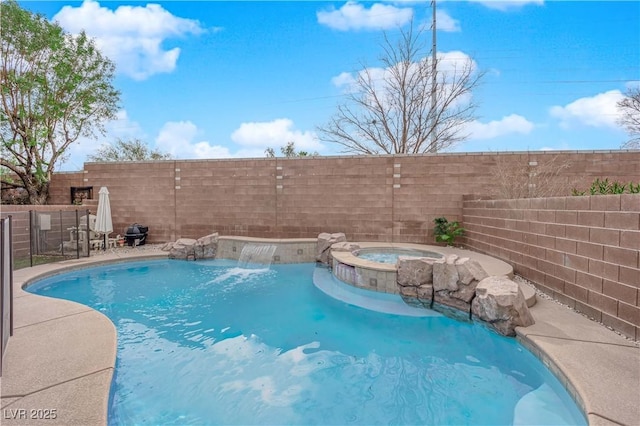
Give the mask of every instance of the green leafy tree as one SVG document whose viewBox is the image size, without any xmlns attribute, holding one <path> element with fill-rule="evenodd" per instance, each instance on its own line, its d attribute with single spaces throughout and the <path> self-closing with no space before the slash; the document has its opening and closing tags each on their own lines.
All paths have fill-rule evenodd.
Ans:
<svg viewBox="0 0 640 426">
<path fill-rule="evenodd" d="M 156 160 L 163 160 L 172 159 L 171 154 L 150 149 L 148 145 L 138 139 L 125 140 L 118 138 L 114 144 L 106 144 L 100 147 L 96 153 L 88 156 L 89 161 L 102 162 L 133 161 Z"/>
<path fill-rule="evenodd" d="M 284 146 L 280 148 L 281 153 L 287 158 L 296 157 L 318 156 L 319 154 L 316 152 L 310 153 L 306 151 L 296 151 L 295 142 L 291 141 Z M 271 158 L 275 157 L 275 150 L 270 147 L 265 150 L 266 156 Z"/>
<path fill-rule="evenodd" d="M 115 118 L 119 101 L 119 92 L 112 86 L 115 70 L 114 64 L 99 52 L 90 38 L 83 32 L 77 35 L 66 34 L 58 24 L 49 22 L 44 16 L 35 14 L 23 9 L 13 0 L 0 1 L 1 54 L 0 75 L 1 91 L 0 120 L 1 151 L 0 168 L 10 171 L 1 175 L 2 183 L 27 190 L 30 204 L 45 204 L 48 198 L 50 181 L 58 163 L 66 156 L 68 147 L 81 137 L 94 137 L 99 133 L 104 135 L 104 123 Z M 13 182 L 5 181 L 4 176 L 14 176 Z"/>
</svg>

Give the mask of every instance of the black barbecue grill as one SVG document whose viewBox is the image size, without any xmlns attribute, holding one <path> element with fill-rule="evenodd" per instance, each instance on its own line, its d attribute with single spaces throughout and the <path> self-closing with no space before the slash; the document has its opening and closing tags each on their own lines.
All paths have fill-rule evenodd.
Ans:
<svg viewBox="0 0 640 426">
<path fill-rule="evenodd" d="M 126 242 L 128 246 L 133 246 L 144 245 L 145 243 L 148 232 L 148 227 L 140 225 L 136 223 L 128 227 L 126 231 L 124 236 Z"/>
</svg>

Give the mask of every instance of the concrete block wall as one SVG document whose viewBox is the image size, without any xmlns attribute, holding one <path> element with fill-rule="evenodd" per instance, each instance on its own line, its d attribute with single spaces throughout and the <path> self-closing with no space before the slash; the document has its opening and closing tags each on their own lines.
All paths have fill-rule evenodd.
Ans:
<svg viewBox="0 0 640 426">
<path fill-rule="evenodd" d="M 195 238 L 217 232 L 221 235 L 231 235 L 272 237 L 276 236 L 271 229 L 275 221 L 275 159 L 247 159 L 239 160 L 175 161 L 175 232 L 177 236 Z M 152 227 L 151 236 L 159 231 Z"/>
<path fill-rule="evenodd" d="M 173 161 L 165 161 L 151 162 L 103 163 L 86 163 L 82 186 L 93 186 L 94 201 L 98 199 L 98 192 L 102 186 L 106 186 L 109 191 L 110 203 L 114 232 L 112 236 L 119 234 L 124 235 L 128 227 L 136 222 L 151 227 L 150 232 L 155 232 L 156 242 L 169 241 L 174 241 L 179 231 L 176 227 L 176 215 L 177 211 L 176 188 L 177 184 L 175 169 L 180 167 L 175 165 Z M 96 207 L 91 210 L 94 215 L 97 209 L 97 202 L 93 201 Z"/>
<path fill-rule="evenodd" d="M 433 243 L 433 219 L 444 216 L 451 220 L 462 221 L 462 203 L 464 194 L 487 194 L 487 187 L 493 178 L 490 171 L 495 162 L 495 155 L 488 155 L 480 153 L 468 154 L 445 154 L 426 156 L 398 156 L 393 158 L 393 191 L 392 196 L 393 214 L 393 238 L 385 241 L 421 243 Z"/>
<path fill-rule="evenodd" d="M 149 242 L 167 242 L 181 237 L 196 238 L 216 232 L 220 234 L 270 238 L 314 238 L 321 232 L 344 232 L 350 241 L 371 241 L 433 243 L 433 219 L 440 216 L 462 221 L 463 194 L 474 194 L 487 198 L 496 184 L 491 172 L 499 159 L 518 164 L 541 163 L 555 157 L 572 162 L 561 177 L 586 189 L 596 176 L 623 181 L 638 180 L 640 152 L 624 151 L 596 152 L 452 153 L 416 155 L 358 156 L 205 160 L 174 160 L 151 162 L 105 163 L 87 163 L 81 175 L 53 175 L 52 192 L 68 202 L 71 179 L 76 186 L 93 186 L 95 198 L 101 186 L 109 188 L 115 233 L 123 233 L 129 225 L 137 222 L 149 227 Z"/>
<path fill-rule="evenodd" d="M 68 172 L 56 173 L 50 187 L 49 198 L 47 204 L 52 205 L 67 205 L 72 203 L 70 188 L 73 187 L 82 187 L 87 186 L 84 181 L 85 173 L 81 171 L 79 172 Z M 93 195 L 97 198 L 97 192 Z"/>
<path fill-rule="evenodd" d="M 20 211 L 17 206 L 1 206 L 3 207 L 1 215 L 2 218 L 7 218 L 10 214 L 12 222 L 13 256 L 16 258 L 25 258 L 29 256 L 30 252 L 30 217 L 28 211 Z"/>
<path fill-rule="evenodd" d="M 640 194 L 625 194 L 509 200 L 469 200 L 464 202 L 463 217 L 466 232 L 465 244 L 470 248 L 502 259 L 512 264 L 515 272 L 532 281 L 541 290 L 558 300 L 635 339 L 640 340 Z"/>
<path fill-rule="evenodd" d="M 345 232 L 350 240 L 362 240 L 383 241 L 391 239 L 392 219 L 392 206 L 391 157 L 370 157 L 360 156 L 354 157 L 291 159 L 278 159 L 275 168 L 275 180 L 277 216 L 276 230 L 283 233 L 282 237 L 315 237 L 322 232 Z"/>
<path fill-rule="evenodd" d="M 51 226 L 51 230 L 47 231 L 46 239 L 57 248 L 61 241 L 66 241 L 70 239 L 70 232 L 66 229 L 76 225 L 76 216 L 75 211 L 78 211 L 78 218 L 85 214 L 85 208 L 81 206 L 69 205 L 2 205 L 1 217 L 5 218 L 11 215 L 12 219 L 12 223 L 13 253 L 15 258 L 24 258 L 29 256 L 31 248 L 30 241 L 32 237 L 36 239 L 36 235 L 31 235 L 30 230 L 30 211 L 46 214 L 50 214 Z"/>
</svg>

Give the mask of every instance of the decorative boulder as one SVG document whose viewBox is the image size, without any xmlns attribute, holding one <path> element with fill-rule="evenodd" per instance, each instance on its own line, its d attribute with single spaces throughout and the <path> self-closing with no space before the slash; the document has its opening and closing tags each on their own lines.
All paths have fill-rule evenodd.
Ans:
<svg viewBox="0 0 640 426">
<path fill-rule="evenodd" d="M 329 264 L 330 249 L 333 244 L 346 241 L 346 237 L 344 233 L 335 233 L 331 234 L 327 233 L 322 233 L 318 235 L 316 253 L 316 260 L 324 264 Z"/>
<path fill-rule="evenodd" d="M 175 243 L 176 242 L 166 242 L 161 248 L 162 251 L 170 251 Z"/>
<path fill-rule="evenodd" d="M 216 253 L 217 249 L 219 233 L 214 233 L 209 235 L 199 238 L 196 243 L 194 250 L 196 259 L 211 259 L 215 258 Z"/>
<path fill-rule="evenodd" d="M 459 278 L 459 283 L 466 285 L 468 285 L 474 281 L 474 280 L 479 281 L 483 279 L 488 277 L 488 275 L 482 267 L 478 261 L 469 259 L 469 258 L 458 258 L 455 263 L 458 272 Z"/>
<path fill-rule="evenodd" d="M 424 284 L 416 287 L 417 293 L 417 297 L 420 302 L 425 306 L 430 304 L 433 298 L 433 286 L 430 284 Z"/>
<path fill-rule="evenodd" d="M 476 295 L 472 303 L 472 313 L 480 319 L 489 323 L 499 333 L 506 336 L 515 336 L 515 327 L 520 326 L 525 327 L 534 324 L 534 320 L 530 313 L 523 295 L 517 283 L 504 276 L 492 276 L 486 278 L 479 282 L 476 288 Z"/>
<path fill-rule="evenodd" d="M 434 263 L 433 281 L 434 289 L 434 299 L 437 303 L 460 310 L 468 314 L 471 309 L 471 304 L 478 282 L 487 277 L 488 275 L 477 261 L 466 258 L 460 258 L 456 255 L 449 255 L 443 259 L 439 260 Z"/>
<path fill-rule="evenodd" d="M 459 277 L 455 262 L 459 257 L 456 255 L 449 255 L 442 259 L 436 260 L 433 265 L 433 283 L 435 291 L 444 291 L 442 290 L 454 291 L 458 290 L 458 284 L 457 284 Z"/>
<path fill-rule="evenodd" d="M 412 305 L 417 305 L 415 298 L 420 305 L 430 306 L 433 295 L 433 265 L 436 259 L 399 256 L 397 263 L 397 284 L 399 287 L 400 295 L 404 298 L 406 302 Z"/>
<path fill-rule="evenodd" d="M 458 258 L 455 263 L 458 274 L 458 290 L 452 293 L 452 297 L 462 300 L 466 303 L 470 303 L 474 295 L 478 283 L 482 280 L 488 277 L 488 275 L 478 261 L 467 258 Z"/>
<path fill-rule="evenodd" d="M 195 239 L 181 238 L 174 242 L 169 254 L 169 258 L 174 259 L 181 259 L 185 260 L 191 257 L 195 258 L 195 246 L 197 242 Z"/>
<path fill-rule="evenodd" d="M 357 243 L 349 242 L 343 241 L 345 242 L 341 242 L 337 243 L 331 245 L 331 251 L 346 252 L 352 252 L 361 248 Z"/>
</svg>

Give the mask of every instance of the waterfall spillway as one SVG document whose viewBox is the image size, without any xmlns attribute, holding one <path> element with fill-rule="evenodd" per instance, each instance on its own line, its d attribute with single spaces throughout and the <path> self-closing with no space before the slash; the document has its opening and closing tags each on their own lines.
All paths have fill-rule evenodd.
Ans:
<svg viewBox="0 0 640 426">
<path fill-rule="evenodd" d="M 269 244 L 245 244 L 238 260 L 238 267 L 245 269 L 267 268 L 271 265 L 277 246 Z"/>
</svg>

